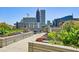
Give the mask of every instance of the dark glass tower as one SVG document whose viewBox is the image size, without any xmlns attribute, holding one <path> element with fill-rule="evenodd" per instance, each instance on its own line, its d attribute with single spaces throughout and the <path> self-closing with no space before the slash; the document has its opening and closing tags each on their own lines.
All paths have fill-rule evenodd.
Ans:
<svg viewBox="0 0 79 59">
<path fill-rule="evenodd" d="M 19 28 L 18 23 L 17 21 L 16 24 L 16 28 Z"/>
<path fill-rule="evenodd" d="M 37 9 L 36 14 L 36 18 L 37 22 L 40 22 L 40 13 L 39 9 Z"/>
<path fill-rule="evenodd" d="M 44 26 L 45 24 L 45 10 L 40 10 L 40 18 L 41 26 Z"/>
</svg>

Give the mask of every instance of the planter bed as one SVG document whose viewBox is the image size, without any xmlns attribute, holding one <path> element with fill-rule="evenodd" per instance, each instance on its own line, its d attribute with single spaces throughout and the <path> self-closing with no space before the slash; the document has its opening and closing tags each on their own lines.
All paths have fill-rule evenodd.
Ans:
<svg viewBox="0 0 79 59">
<path fill-rule="evenodd" d="M 36 39 L 36 42 L 29 42 L 28 45 L 29 43 L 29 47 L 28 51 L 31 52 L 54 52 L 52 51 L 57 52 L 78 52 L 79 50 L 79 48 L 77 47 L 74 48 L 73 46 L 65 46 L 62 44 L 57 43 L 59 44 L 56 43 L 49 43 L 49 41 L 47 37 L 47 35 L 43 35 L 43 36 Z"/>
<path fill-rule="evenodd" d="M 0 37 L 0 48 L 8 45 L 12 43 L 23 39 L 33 35 L 33 32 L 26 32 L 28 33 L 23 33 L 15 35 L 4 37 Z"/>
<path fill-rule="evenodd" d="M 54 45 L 46 43 L 40 42 L 29 42 L 28 45 L 28 52 L 79 52 L 79 49 L 78 49 L 71 47 L 66 46 Z"/>
</svg>

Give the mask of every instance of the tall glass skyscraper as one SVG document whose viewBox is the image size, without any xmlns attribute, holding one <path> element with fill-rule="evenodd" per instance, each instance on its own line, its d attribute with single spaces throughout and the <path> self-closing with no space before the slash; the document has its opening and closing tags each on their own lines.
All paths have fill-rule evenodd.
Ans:
<svg viewBox="0 0 79 59">
<path fill-rule="evenodd" d="M 36 18 L 38 24 L 39 22 L 40 27 L 45 25 L 45 10 L 41 10 L 37 9 L 36 14 Z"/>
<path fill-rule="evenodd" d="M 40 18 L 41 26 L 44 26 L 45 24 L 45 10 L 40 10 Z"/>
<path fill-rule="evenodd" d="M 40 13 L 39 9 L 37 9 L 36 14 L 36 18 L 37 22 L 40 22 Z"/>
</svg>

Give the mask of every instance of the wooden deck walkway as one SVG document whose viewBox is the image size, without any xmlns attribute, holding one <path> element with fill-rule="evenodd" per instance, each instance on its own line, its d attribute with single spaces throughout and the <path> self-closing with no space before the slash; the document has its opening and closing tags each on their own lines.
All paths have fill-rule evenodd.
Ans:
<svg viewBox="0 0 79 59">
<path fill-rule="evenodd" d="M 36 34 L 32 36 L 25 39 L 19 41 L 11 44 L 2 48 L 0 48 L 0 52 L 28 52 L 28 42 L 31 41 L 35 41 L 35 39 L 45 34 L 46 33 L 38 33 L 40 34 Z"/>
</svg>

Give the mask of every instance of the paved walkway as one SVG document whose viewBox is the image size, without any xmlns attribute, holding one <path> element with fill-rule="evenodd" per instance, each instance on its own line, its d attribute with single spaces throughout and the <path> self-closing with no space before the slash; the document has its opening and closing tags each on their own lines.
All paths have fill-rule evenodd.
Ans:
<svg viewBox="0 0 79 59">
<path fill-rule="evenodd" d="M 28 42 L 31 41 L 35 41 L 35 39 L 45 34 L 46 33 L 39 33 L 41 34 L 36 34 L 32 36 L 25 39 L 19 41 L 11 44 L 2 48 L 0 48 L 0 52 L 27 52 L 28 50 Z"/>
</svg>

